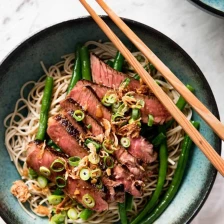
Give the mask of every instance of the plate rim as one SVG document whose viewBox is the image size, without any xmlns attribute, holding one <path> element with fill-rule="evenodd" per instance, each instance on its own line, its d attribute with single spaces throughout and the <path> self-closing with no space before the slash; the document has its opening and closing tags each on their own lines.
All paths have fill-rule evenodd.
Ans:
<svg viewBox="0 0 224 224">
<path fill-rule="evenodd" d="M 224 11 L 219 10 L 199 0 L 190 0 L 191 2 L 197 6 L 201 7 L 201 9 L 205 11 L 210 13 L 211 14 L 220 18 L 220 17 L 223 18 L 224 18 Z"/>
<path fill-rule="evenodd" d="M 215 98 L 212 90 L 207 80 L 202 72 L 196 63 L 185 50 L 169 37 L 166 35 L 150 26 L 134 20 L 123 17 L 119 17 L 126 22 L 127 22 L 142 28 L 150 31 L 150 30 L 166 39 L 170 44 L 174 45 L 177 50 L 189 61 L 189 63 L 193 65 L 200 78 L 205 85 L 209 92 L 211 93 L 210 98 L 214 107 L 214 111 L 213 114 L 220 120 L 219 112 Z M 33 40 L 37 37 L 45 32 L 49 29 L 54 29 L 65 24 L 70 23 L 76 23 L 80 21 L 89 20 L 93 20 L 91 16 L 84 16 L 76 18 L 62 21 L 46 27 L 36 32 L 30 36 L 26 38 L 18 44 L 1 60 L 0 65 L 0 71 L 8 63 L 13 55 L 17 53 L 25 47 L 26 48 L 27 43 Z M 204 197 L 197 206 L 193 213 L 191 214 L 186 222 L 190 223 L 198 213 L 206 201 L 213 187 L 217 175 L 217 171 L 218 170 L 214 169 L 210 172 L 212 177 L 209 183 L 209 186 Z M 10 223 L 10 217 L 0 209 L 0 215 L 6 223 Z M 221 146 L 221 139 L 217 139 L 217 151 L 220 156 L 222 149 Z M 101 18 L 105 20 L 110 20 L 109 16 L 104 15 L 100 15 Z M 4 77 L 0 75 L 0 81 Z M 196 1 L 192 0 L 190 1 Z M 1 201 L 0 204 L 1 207 Z"/>
</svg>

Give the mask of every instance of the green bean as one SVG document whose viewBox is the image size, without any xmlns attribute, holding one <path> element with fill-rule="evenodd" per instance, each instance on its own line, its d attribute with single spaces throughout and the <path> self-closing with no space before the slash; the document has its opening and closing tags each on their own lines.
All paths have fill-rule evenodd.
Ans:
<svg viewBox="0 0 224 224">
<path fill-rule="evenodd" d="M 109 60 L 105 63 L 108 65 L 112 68 L 113 68 L 113 66 L 114 62 L 110 60 Z"/>
<path fill-rule="evenodd" d="M 154 222 L 163 212 L 168 206 L 172 200 L 175 196 L 178 190 L 182 180 L 183 176 L 187 163 L 191 146 L 192 146 L 192 141 L 189 136 L 186 133 L 183 141 L 182 148 L 182 149 L 178 162 L 177 167 L 175 171 L 174 176 L 170 185 L 168 189 L 162 199 L 158 204 L 158 205 L 152 212 L 149 217 L 145 218 L 141 223 L 142 224 L 149 224 Z M 192 121 L 193 126 L 198 129 L 199 127 L 199 122 Z"/>
<path fill-rule="evenodd" d="M 82 79 L 89 80 L 87 81 L 92 81 L 91 72 L 90 60 L 88 48 L 85 46 L 83 46 L 80 50 L 81 61 L 82 73 Z"/>
<path fill-rule="evenodd" d="M 90 219 L 90 217 L 93 213 L 93 211 L 89 209 L 84 209 L 80 214 L 80 218 L 83 220 L 88 220 L 89 217 Z"/>
<path fill-rule="evenodd" d="M 75 60 L 73 72 L 68 88 L 67 93 L 68 94 L 79 80 L 82 78 L 81 65 L 80 50 L 81 46 L 79 42 L 76 46 L 75 51 Z"/>
<path fill-rule="evenodd" d="M 47 76 L 45 83 L 44 93 L 43 95 L 41 107 L 40 118 L 38 131 L 36 137 L 36 139 L 44 141 L 47 125 L 48 117 L 48 112 L 50 108 L 51 100 L 53 85 L 53 78 L 49 76 Z"/>
<path fill-rule="evenodd" d="M 118 205 L 120 217 L 121 224 L 127 224 L 128 222 L 126 212 L 126 206 L 125 202 L 123 203 L 118 203 Z"/>
<path fill-rule="evenodd" d="M 162 143 L 165 138 L 166 140 L 166 135 L 163 135 L 165 134 L 161 132 L 161 133 L 158 134 L 152 141 L 153 146 L 157 147 L 158 146 Z"/>
<path fill-rule="evenodd" d="M 47 142 L 47 145 L 59 152 L 63 152 L 62 151 L 59 147 L 60 146 L 56 145 L 51 139 Z"/>
<path fill-rule="evenodd" d="M 185 99 L 181 96 L 180 96 L 176 104 L 177 107 L 182 111 L 186 105 L 187 103 Z M 175 119 L 172 119 L 166 123 L 166 127 L 167 129 L 173 124 L 174 120 Z M 191 86 L 187 84 L 186 87 L 192 92 L 194 92 L 194 88 Z"/>
<path fill-rule="evenodd" d="M 118 50 L 114 60 L 113 67 L 114 69 L 118 71 L 122 71 L 123 64 L 124 62 L 124 58 L 122 54 L 121 54 Z"/>
<path fill-rule="evenodd" d="M 168 152 L 166 139 L 165 141 L 164 139 L 160 146 L 159 153 L 159 172 L 158 179 L 157 183 L 156 188 L 151 198 L 148 202 L 144 208 L 138 215 L 131 223 L 132 224 L 138 224 L 145 216 L 147 214 L 152 211 L 153 208 L 155 207 L 159 197 L 160 196 L 166 179 L 168 163 L 167 161 L 168 159 Z M 159 131 L 160 129 L 160 133 L 163 133 L 165 136 L 166 129 L 165 131 L 165 126 L 160 126 Z"/>
<path fill-rule="evenodd" d="M 130 194 L 126 192 L 125 197 L 126 211 L 131 211 L 133 206 L 133 196 Z"/>
</svg>

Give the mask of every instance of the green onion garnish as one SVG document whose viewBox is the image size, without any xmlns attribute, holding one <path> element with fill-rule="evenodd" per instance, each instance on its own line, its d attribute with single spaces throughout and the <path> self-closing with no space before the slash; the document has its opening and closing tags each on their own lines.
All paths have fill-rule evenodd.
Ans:
<svg viewBox="0 0 224 224">
<path fill-rule="evenodd" d="M 117 101 L 117 95 L 115 94 L 108 94 L 110 95 L 106 94 L 105 95 L 102 100 L 103 101 L 101 101 L 104 106 L 111 106 L 113 104 Z"/>
<path fill-rule="evenodd" d="M 132 110 L 132 114 L 131 118 L 135 120 L 136 120 L 140 117 L 140 113 L 139 109 L 135 108 L 133 109 Z"/>
<path fill-rule="evenodd" d="M 95 146 L 97 153 L 101 147 L 101 144 L 97 143 L 98 142 L 91 140 L 93 139 L 87 139 L 85 140 L 85 144 L 87 147 L 89 143 L 91 143 Z"/>
<path fill-rule="evenodd" d="M 38 174 L 31 168 L 28 169 L 28 174 L 31 179 L 33 179 L 37 178 Z"/>
<path fill-rule="evenodd" d="M 38 176 L 37 181 L 39 184 L 40 188 L 45 188 L 47 186 L 48 182 L 48 181 L 45 177 L 41 176 Z"/>
<path fill-rule="evenodd" d="M 93 212 L 93 211 L 89 209 L 85 209 L 79 214 L 81 215 L 79 215 L 82 220 L 86 220 L 92 216 Z"/>
<path fill-rule="evenodd" d="M 52 192 L 52 195 L 63 195 L 65 193 L 61 190 L 63 189 L 57 188 Z"/>
<path fill-rule="evenodd" d="M 120 88 L 126 88 L 129 84 L 131 80 L 129 78 L 125 78 L 121 83 L 119 87 Z"/>
<path fill-rule="evenodd" d="M 111 154 L 115 151 L 113 150 L 108 149 L 108 148 L 111 144 L 112 143 L 111 140 L 106 139 L 106 140 L 103 141 L 102 146 L 104 150 L 105 151 L 110 154 Z"/>
<path fill-rule="evenodd" d="M 56 185 L 60 188 L 64 188 L 66 185 L 66 181 L 64 177 L 58 176 L 56 178 Z"/>
<path fill-rule="evenodd" d="M 121 104 L 120 102 L 116 102 L 112 104 L 112 112 L 115 113 L 116 113 Z"/>
<path fill-rule="evenodd" d="M 76 110 L 75 112 L 74 110 L 73 118 L 77 121 L 82 121 L 83 120 L 85 116 L 84 112 L 80 110 Z"/>
<path fill-rule="evenodd" d="M 98 180 L 96 185 L 95 185 L 97 189 L 102 189 L 103 185 L 102 181 L 100 180 Z"/>
<path fill-rule="evenodd" d="M 121 145 L 125 148 L 128 148 L 130 145 L 130 138 L 126 137 L 122 137 L 120 141 Z"/>
<path fill-rule="evenodd" d="M 43 176 L 48 177 L 49 177 L 51 173 L 49 169 L 43 166 L 41 166 L 39 170 L 39 171 Z"/>
<path fill-rule="evenodd" d="M 90 173 L 89 169 L 85 168 L 83 168 L 82 170 L 81 168 L 80 174 L 80 178 L 85 181 L 87 181 L 90 177 Z"/>
<path fill-rule="evenodd" d="M 114 160 L 111 156 L 108 156 L 104 157 L 104 165 L 108 168 L 113 168 L 114 166 Z"/>
<path fill-rule="evenodd" d="M 137 80 L 140 80 L 140 76 L 137 74 L 135 74 L 133 78 Z"/>
<path fill-rule="evenodd" d="M 83 194 L 82 201 L 87 207 L 92 208 L 95 206 L 95 201 L 91 195 L 89 194 L 85 194 L 84 196 Z"/>
<path fill-rule="evenodd" d="M 90 130 L 92 127 L 92 126 L 93 125 L 89 124 L 85 127 Z"/>
<path fill-rule="evenodd" d="M 91 153 L 88 155 L 88 158 L 89 162 L 96 165 L 97 164 L 100 162 L 100 158 L 97 154 Z"/>
<path fill-rule="evenodd" d="M 49 197 L 48 195 L 48 200 L 50 204 L 54 205 L 58 205 L 64 198 L 64 196 L 58 195 L 50 195 Z"/>
<path fill-rule="evenodd" d="M 70 157 L 68 160 L 69 164 L 72 166 L 78 166 L 81 159 L 79 158 L 81 157 L 79 157 L 73 156 L 75 157 Z"/>
<path fill-rule="evenodd" d="M 98 167 L 97 169 L 93 170 L 91 170 L 90 174 L 91 178 L 99 178 L 101 176 L 102 172 Z"/>
<path fill-rule="evenodd" d="M 62 213 L 58 213 L 60 214 L 55 214 L 53 217 L 52 215 L 51 222 L 53 222 L 53 224 L 59 224 L 64 223 L 66 215 Z"/>
<path fill-rule="evenodd" d="M 65 162 L 64 161 L 60 159 L 57 159 L 53 161 L 50 167 L 52 171 L 53 170 L 55 172 L 60 172 L 65 169 Z"/>
<path fill-rule="evenodd" d="M 148 121 L 147 125 L 151 127 L 153 125 L 154 121 L 154 117 L 150 114 L 148 116 Z"/>
<path fill-rule="evenodd" d="M 76 209 L 72 208 L 70 208 L 67 213 L 67 214 L 69 218 L 69 219 L 76 220 L 78 217 L 78 213 Z"/>
</svg>

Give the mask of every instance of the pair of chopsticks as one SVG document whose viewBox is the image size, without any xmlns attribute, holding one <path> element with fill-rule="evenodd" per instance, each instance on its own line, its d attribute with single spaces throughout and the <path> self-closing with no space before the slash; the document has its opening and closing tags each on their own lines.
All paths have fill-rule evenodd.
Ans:
<svg viewBox="0 0 224 224">
<path fill-rule="evenodd" d="M 192 140 L 201 150 L 214 166 L 218 170 L 223 177 L 224 175 L 224 161 L 219 155 L 206 140 L 193 126 L 186 118 L 184 115 L 176 106 L 172 101 L 156 83 L 153 79 L 145 70 L 137 60 L 107 25 L 96 13 L 85 0 L 79 0 L 95 21 L 107 36 L 126 59 L 132 66 L 155 95 L 166 108 L 177 122 L 181 125 L 185 132 L 190 136 Z M 140 39 L 113 11 L 109 8 L 103 0 L 96 0 L 103 9 L 114 22 L 126 35 L 133 43 L 149 60 L 164 77 L 184 98 L 194 109 L 207 123 L 222 140 L 224 140 L 224 125 L 202 104 L 168 68 Z"/>
</svg>

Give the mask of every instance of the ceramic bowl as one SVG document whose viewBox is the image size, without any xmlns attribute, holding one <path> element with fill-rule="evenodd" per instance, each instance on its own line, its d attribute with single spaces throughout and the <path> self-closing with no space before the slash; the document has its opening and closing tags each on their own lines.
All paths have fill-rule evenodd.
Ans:
<svg viewBox="0 0 224 224">
<path fill-rule="evenodd" d="M 219 16 L 224 17 L 224 1 L 222 0 L 190 0 L 200 7 L 205 10 L 215 15 Z"/>
<path fill-rule="evenodd" d="M 89 40 L 98 40 L 107 41 L 107 38 L 90 17 L 86 17 L 60 23 L 45 29 L 25 41 L 14 50 L 3 62 L 0 67 L 0 103 L 1 107 L 0 112 L 0 167 L 1 171 L 0 192 L 0 214 L 6 223 L 29 224 L 35 222 L 22 209 L 18 203 L 15 197 L 11 195 L 10 190 L 13 181 L 19 179 L 19 175 L 9 157 L 4 144 L 4 135 L 5 129 L 3 125 L 3 121 L 6 116 L 13 111 L 16 101 L 20 95 L 20 89 L 25 82 L 32 80 L 38 80 L 43 73 L 39 62 L 42 60 L 47 67 L 59 61 L 62 55 L 73 52 L 76 42 L 85 42 Z M 191 152 L 184 178 L 180 188 L 175 198 L 156 223 L 160 224 L 174 223 L 181 224 L 190 222 L 200 209 L 211 191 L 217 172 L 200 150 L 195 146 Z M 209 109 L 215 116 L 219 117 L 216 103 L 212 92 L 207 81 L 198 67 L 185 51 L 178 46 L 175 42 L 156 30 L 143 24 L 127 19 L 123 19 L 127 24 L 185 84 L 189 84 L 195 87 L 197 96 Z M 220 155 L 221 149 L 221 142 L 206 124 L 201 119 L 195 112 L 192 119 L 200 121 L 201 125 L 200 131 Z M 106 22 L 129 48 L 134 47 L 108 17 L 102 17 Z M 48 223 L 47 219 L 37 217 L 35 223 L 38 224 Z"/>
</svg>

